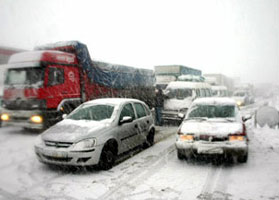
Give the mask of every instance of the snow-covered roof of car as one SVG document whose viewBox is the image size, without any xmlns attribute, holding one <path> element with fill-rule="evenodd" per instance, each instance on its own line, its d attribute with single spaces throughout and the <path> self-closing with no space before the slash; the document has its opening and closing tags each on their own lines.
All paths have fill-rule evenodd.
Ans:
<svg viewBox="0 0 279 200">
<path fill-rule="evenodd" d="M 175 89 L 192 88 L 205 88 L 205 87 L 209 88 L 211 87 L 208 83 L 200 82 L 195 82 L 179 81 L 174 81 L 169 83 L 166 89 L 170 89 L 168 88 Z"/>
<path fill-rule="evenodd" d="M 212 88 L 210 89 L 215 90 L 227 90 L 227 87 L 222 85 L 215 85 L 210 87 Z"/>
<path fill-rule="evenodd" d="M 236 105 L 236 101 L 234 99 L 226 97 L 207 97 L 205 98 L 199 98 L 195 100 L 192 104 L 193 105 L 199 104 L 212 105 Z"/>
<path fill-rule="evenodd" d="M 97 99 L 86 102 L 85 104 L 112 104 L 119 105 L 126 102 L 141 102 L 140 100 L 128 98 L 100 98 L 102 99 Z"/>
</svg>

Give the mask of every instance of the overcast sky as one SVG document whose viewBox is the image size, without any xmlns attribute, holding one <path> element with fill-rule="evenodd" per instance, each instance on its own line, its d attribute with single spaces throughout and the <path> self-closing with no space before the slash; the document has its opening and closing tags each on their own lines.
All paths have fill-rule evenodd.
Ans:
<svg viewBox="0 0 279 200">
<path fill-rule="evenodd" d="M 7 46 L 30 50 L 35 46 L 59 41 L 78 40 L 88 45 L 92 59 L 138 67 L 149 68 L 153 69 L 154 65 L 180 64 L 200 69 L 205 73 L 221 73 L 233 77 L 241 77 L 243 82 L 263 82 L 270 81 L 277 82 L 279 77 L 279 0 L 171 0 L 167 1 L 161 0 L 101 0 L 97 1 L 87 0 L 0 0 L 0 46 Z"/>
</svg>

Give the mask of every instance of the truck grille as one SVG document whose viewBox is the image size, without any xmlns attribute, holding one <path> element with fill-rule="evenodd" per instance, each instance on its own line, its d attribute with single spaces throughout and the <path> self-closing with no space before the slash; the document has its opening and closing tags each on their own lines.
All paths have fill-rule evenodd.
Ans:
<svg viewBox="0 0 279 200">
<path fill-rule="evenodd" d="M 70 147 L 73 143 L 69 142 L 59 142 L 49 141 L 45 141 L 45 145 L 47 146 L 59 148 L 66 148 Z"/>
</svg>

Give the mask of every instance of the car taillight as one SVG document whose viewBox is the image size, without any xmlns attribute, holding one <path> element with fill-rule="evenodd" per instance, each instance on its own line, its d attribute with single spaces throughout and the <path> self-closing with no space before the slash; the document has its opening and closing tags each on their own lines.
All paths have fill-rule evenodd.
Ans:
<svg viewBox="0 0 279 200">
<path fill-rule="evenodd" d="M 247 137 L 245 124 L 242 124 L 243 128 L 241 133 L 234 134 L 230 134 L 229 137 L 229 141 L 241 141 L 248 140 Z"/>
</svg>

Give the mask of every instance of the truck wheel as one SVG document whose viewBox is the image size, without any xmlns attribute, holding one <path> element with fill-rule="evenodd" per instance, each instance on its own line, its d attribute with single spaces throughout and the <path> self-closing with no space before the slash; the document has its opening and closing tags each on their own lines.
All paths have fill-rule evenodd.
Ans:
<svg viewBox="0 0 279 200">
<path fill-rule="evenodd" d="M 248 159 L 248 155 L 246 152 L 246 154 L 238 156 L 237 159 L 238 162 L 241 163 L 246 163 Z"/>
<path fill-rule="evenodd" d="M 98 165 L 100 169 L 104 170 L 108 170 L 112 168 L 115 162 L 116 158 L 116 152 L 114 150 L 115 148 L 110 144 L 106 144 L 103 149 L 100 157 L 100 160 Z"/>
</svg>

